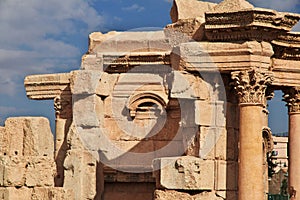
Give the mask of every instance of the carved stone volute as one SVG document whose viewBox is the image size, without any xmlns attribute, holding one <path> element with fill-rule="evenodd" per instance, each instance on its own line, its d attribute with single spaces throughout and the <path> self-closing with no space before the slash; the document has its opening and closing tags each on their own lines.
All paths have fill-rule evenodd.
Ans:
<svg viewBox="0 0 300 200">
<path fill-rule="evenodd" d="M 65 95 L 61 95 L 54 98 L 54 106 L 56 118 L 60 118 L 67 119 L 72 117 L 72 102 L 71 97 L 70 95 L 64 96 Z"/>
</svg>

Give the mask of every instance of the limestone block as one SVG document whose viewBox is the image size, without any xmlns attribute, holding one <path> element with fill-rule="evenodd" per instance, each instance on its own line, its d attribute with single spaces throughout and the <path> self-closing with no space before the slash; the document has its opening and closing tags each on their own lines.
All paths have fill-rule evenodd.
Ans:
<svg viewBox="0 0 300 200">
<path fill-rule="evenodd" d="M 222 13 L 225 12 L 231 12 L 243 10 L 248 9 L 252 9 L 255 7 L 247 1 L 243 0 L 225 0 L 223 1 L 214 7 L 214 12 Z"/>
<path fill-rule="evenodd" d="M 56 168 L 55 167 L 55 163 L 53 158 L 38 156 L 24 156 L 26 157 L 20 156 L 2 156 L 0 166 L 1 171 L 0 176 L 0 186 L 10 187 L 11 186 L 21 186 L 25 185 L 29 187 L 40 186 L 38 187 L 45 186 L 54 186 L 54 177 Z"/>
<path fill-rule="evenodd" d="M 1 135 L 1 143 L 3 144 L 2 148 L 4 155 L 8 155 L 12 156 L 16 155 L 33 156 L 48 156 L 52 157 L 54 154 L 54 145 L 53 136 L 51 132 L 49 122 L 46 118 L 40 117 L 16 117 L 12 118 L 8 118 L 5 123 L 5 135 Z"/>
<path fill-rule="evenodd" d="M 216 190 L 237 190 L 237 186 L 238 178 L 237 180 L 238 174 L 238 163 L 233 161 L 228 161 L 216 160 L 215 162 L 216 166 L 215 171 L 216 169 L 215 175 L 216 173 L 215 180 Z"/>
<path fill-rule="evenodd" d="M 155 190 L 154 195 L 154 200 L 172 200 L 176 199 L 193 200 L 222 200 L 224 199 L 218 196 L 213 192 L 205 192 L 207 191 L 197 193 L 192 195 L 187 192 L 181 192 L 173 190 Z"/>
<path fill-rule="evenodd" d="M 67 153 L 64 165 L 65 169 L 65 173 L 64 188 L 74 190 L 74 195 L 76 200 L 90 199 L 94 199 L 96 194 L 96 164 L 97 166 L 96 160 L 91 154 L 90 152 L 83 150 L 69 150 Z"/>
<path fill-rule="evenodd" d="M 113 48 L 114 49 L 117 47 L 113 46 L 109 46 L 107 42 L 104 46 L 103 43 L 106 41 L 111 40 L 119 34 L 121 33 L 115 31 L 111 31 L 105 34 L 100 33 L 102 32 L 94 32 L 89 35 L 89 48 L 88 52 L 91 53 L 98 51 L 95 49 L 99 46 L 103 46 L 101 47 L 106 48 L 102 50 L 104 51 L 108 51 Z"/>
<path fill-rule="evenodd" d="M 45 157 L 28 157 L 27 159 L 26 172 L 25 176 L 26 182 L 25 180 L 25 185 L 29 187 L 39 187 L 50 186 L 54 186 L 54 178 L 56 170 L 56 166 L 54 161 L 53 158 Z"/>
<path fill-rule="evenodd" d="M 176 46 L 180 44 L 180 43 L 184 43 L 188 42 L 192 40 L 200 41 L 204 39 L 205 34 L 204 29 L 204 22 L 205 22 L 204 18 L 198 17 L 197 18 L 183 19 L 181 19 L 176 22 L 172 24 L 167 25 L 164 30 L 165 33 L 169 40 L 172 45 L 172 46 Z"/>
<path fill-rule="evenodd" d="M 74 122 L 77 127 L 90 128 L 95 127 L 99 127 L 99 120 L 97 115 L 96 112 L 97 104 L 98 106 L 101 102 L 101 98 L 99 96 L 95 95 L 89 95 L 80 94 L 76 95 L 73 95 L 73 118 Z"/>
<path fill-rule="evenodd" d="M 102 76 L 104 72 L 93 70 L 78 70 L 72 72 L 71 85 L 70 84 L 71 88 L 72 94 L 80 95 L 81 94 L 94 94 L 96 93 L 96 89 Z"/>
<path fill-rule="evenodd" d="M 21 118 L 9 118 L 5 121 L 5 125 L 6 133 L 3 137 L 3 143 L 8 146 L 8 152 L 4 152 L 4 154 L 9 155 L 22 155 L 23 153 L 23 143 L 24 139 L 23 124 L 23 119 Z"/>
<path fill-rule="evenodd" d="M 205 100 L 209 98 L 210 93 L 208 89 L 207 83 L 198 77 L 194 76 L 194 75 L 178 71 L 174 71 L 172 75 L 173 76 L 168 77 L 168 82 L 169 86 L 171 89 L 171 96 L 172 98 L 176 98 L 195 99 L 193 98 L 201 99 Z"/>
<path fill-rule="evenodd" d="M 54 141 L 50 126 L 48 119 L 40 117 L 32 117 L 30 118 L 24 118 L 23 130 L 24 132 L 24 146 L 23 155 L 26 156 L 47 156 L 51 158 L 53 157 L 54 153 Z"/>
<path fill-rule="evenodd" d="M 226 149 L 231 148 L 228 146 L 233 144 L 229 144 L 228 141 L 229 140 L 227 132 L 225 128 L 218 128 L 214 130 L 218 131 L 217 132 L 215 136 L 215 158 L 219 160 L 227 160 L 228 158 L 228 150 Z"/>
<path fill-rule="evenodd" d="M 108 96 L 112 93 L 114 86 L 116 83 L 119 75 L 115 74 L 111 74 L 103 73 L 100 79 L 100 81 L 96 89 L 96 94 L 107 97 Z"/>
<path fill-rule="evenodd" d="M 195 0 L 175 0 L 171 9 L 170 15 L 173 23 L 176 22 L 181 19 L 195 18 L 198 17 L 204 18 L 205 16 L 205 12 L 207 12 L 213 10 L 213 9 L 216 4 L 212 3 L 199 1 Z"/>
<path fill-rule="evenodd" d="M 208 101 L 196 100 L 195 103 L 195 122 L 197 125 L 208 126 L 215 126 L 216 124 L 216 105 L 209 102 Z"/>
<path fill-rule="evenodd" d="M 215 117 L 216 122 L 215 123 L 217 127 L 225 127 L 226 125 L 226 117 L 225 115 L 227 107 L 226 103 L 227 104 L 228 103 L 221 101 L 217 101 L 213 103 L 215 103 L 216 112 Z"/>
<path fill-rule="evenodd" d="M 200 129 L 200 147 L 199 156 L 204 159 L 210 159 L 215 160 L 213 159 L 227 160 L 228 158 L 228 148 L 230 148 L 228 143 L 228 139 L 227 130 L 224 128 L 214 128 L 201 126 Z"/>
<path fill-rule="evenodd" d="M 163 31 L 146 31 L 140 30 L 142 31 L 124 32 L 111 32 L 107 34 L 97 33 L 92 33 L 90 36 L 90 40 L 89 53 L 113 52 L 122 52 L 127 53 L 140 51 L 138 52 L 161 51 L 170 51 L 172 47 L 168 44 L 168 40 L 165 37 Z"/>
<path fill-rule="evenodd" d="M 5 127 L 1 127 L 0 125 L 0 150 L 1 154 L 7 154 L 8 150 L 8 147 L 7 142 L 4 141 L 4 139 L 6 136 L 6 132 Z"/>
<path fill-rule="evenodd" d="M 31 200 L 74 200 L 74 192 L 73 190 L 57 187 L 36 187 L 34 188 L 33 188 Z"/>
<path fill-rule="evenodd" d="M 27 163 L 24 157 L 16 156 L 11 157 L 7 156 L 3 156 L 1 157 L 0 158 L 0 186 L 6 186 L 4 187 L 15 186 L 22 186 L 25 184 L 25 180 L 26 168 Z"/>
<path fill-rule="evenodd" d="M 100 54 L 86 54 L 82 56 L 81 69 L 86 70 L 91 70 L 104 71 L 103 68 L 103 56 Z"/>
<path fill-rule="evenodd" d="M 162 188 L 170 189 L 193 190 L 212 190 L 214 186 L 214 169 L 214 162 L 210 160 L 204 160 L 199 158 L 188 156 L 178 157 L 161 158 L 154 160 L 153 164 L 155 169 L 160 169 L 155 175 L 157 187 Z"/>
<path fill-rule="evenodd" d="M 32 192 L 32 188 L 20 187 L 21 188 L 9 187 L 0 187 L 0 199 L 3 200 L 31 200 Z"/>
</svg>

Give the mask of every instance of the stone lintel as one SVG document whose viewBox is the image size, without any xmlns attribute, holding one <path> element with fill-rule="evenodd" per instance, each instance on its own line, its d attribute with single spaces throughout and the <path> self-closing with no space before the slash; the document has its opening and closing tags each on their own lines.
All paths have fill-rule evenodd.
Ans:
<svg viewBox="0 0 300 200">
<path fill-rule="evenodd" d="M 24 84 L 28 98 L 35 100 L 46 100 L 53 99 L 60 95 L 69 95 L 71 96 L 69 84 L 70 84 L 70 77 L 71 77 L 70 73 L 62 73 L 60 74 L 55 74 L 35 75 L 31 75 L 26 77 L 24 81 Z"/>
<path fill-rule="evenodd" d="M 214 72 L 218 71 L 221 73 L 227 73 L 232 71 L 241 70 L 246 70 L 252 68 L 258 68 L 268 70 L 271 64 L 271 60 L 270 58 L 273 54 L 273 50 L 270 43 L 264 42 L 249 41 L 249 42 L 234 43 L 228 42 L 217 42 L 213 43 L 207 42 L 194 42 L 184 43 L 173 49 L 171 56 L 171 63 L 172 67 L 176 70 L 198 71 L 209 72 Z"/>
</svg>

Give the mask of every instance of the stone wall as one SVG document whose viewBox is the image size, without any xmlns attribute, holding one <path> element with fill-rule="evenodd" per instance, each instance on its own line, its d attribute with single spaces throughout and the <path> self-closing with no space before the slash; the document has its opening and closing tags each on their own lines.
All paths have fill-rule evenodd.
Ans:
<svg viewBox="0 0 300 200">
<path fill-rule="evenodd" d="M 0 199 L 7 200 L 29 200 L 52 199 L 74 199 L 73 190 L 66 190 L 68 189 L 54 187 L 54 177 L 56 173 L 56 166 L 54 160 L 54 142 L 49 123 L 47 119 L 39 117 L 19 117 L 17 118 L 8 118 L 5 122 L 5 126 L 0 128 L 0 142 L 1 146 L 0 165 Z"/>
</svg>

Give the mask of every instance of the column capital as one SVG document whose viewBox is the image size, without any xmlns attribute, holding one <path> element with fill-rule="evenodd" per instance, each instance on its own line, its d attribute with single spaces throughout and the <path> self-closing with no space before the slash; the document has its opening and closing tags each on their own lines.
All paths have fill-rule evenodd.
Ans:
<svg viewBox="0 0 300 200">
<path fill-rule="evenodd" d="M 284 94 L 283 97 L 287 104 L 289 113 L 300 113 L 300 87 L 290 87 L 292 88 L 287 88 L 283 90 Z"/>
<path fill-rule="evenodd" d="M 271 73 L 263 72 L 262 72 L 258 70 L 253 69 L 249 70 L 232 72 L 231 77 L 234 81 L 231 83 L 234 87 L 236 93 L 240 104 L 248 104 L 259 105 L 264 106 L 266 102 L 266 92 L 267 86 L 271 84 L 273 80 L 273 77 Z"/>
<path fill-rule="evenodd" d="M 67 119 L 72 117 L 72 99 L 71 95 L 59 95 L 54 98 L 54 106 L 56 118 L 58 118 Z"/>
</svg>

